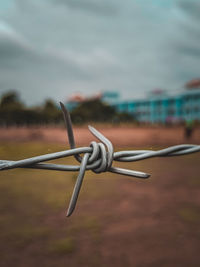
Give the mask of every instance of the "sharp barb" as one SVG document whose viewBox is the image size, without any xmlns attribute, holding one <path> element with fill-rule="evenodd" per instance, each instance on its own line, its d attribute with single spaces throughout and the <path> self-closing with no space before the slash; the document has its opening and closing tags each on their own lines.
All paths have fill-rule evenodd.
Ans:
<svg viewBox="0 0 200 267">
<path fill-rule="evenodd" d="M 67 129 L 68 139 L 70 146 L 70 148 L 75 148 L 75 142 L 74 137 L 72 124 L 70 115 L 68 111 L 62 102 L 60 102 L 60 105 L 63 113 L 65 124 Z"/>
<path fill-rule="evenodd" d="M 71 149 L 76 147 L 75 142 L 73 130 L 71 119 L 70 115 L 68 111 L 62 102 L 60 102 L 60 104 L 63 114 L 66 127 L 67 131 L 68 141 L 70 145 L 70 147 Z M 77 161 L 81 162 L 82 158 L 80 155 L 76 155 L 73 157 L 75 157 Z"/>
<path fill-rule="evenodd" d="M 95 142 L 91 142 L 89 147 L 84 147 L 76 148 L 73 129 L 70 115 L 63 103 L 59 102 L 63 113 L 69 144 L 71 149 L 43 155 L 41 155 L 24 159 L 15 161 L 7 160 L 0 160 L 0 171 L 17 168 L 25 168 L 38 169 L 62 171 L 79 171 L 79 173 L 74 188 L 66 216 L 69 217 L 73 212 L 76 206 L 76 205 L 86 170 L 91 170 L 97 173 L 107 172 L 106 171 L 119 174 L 144 179 L 151 177 L 148 173 L 125 169 L 112 166 L 113 161 L 130 162 L 156 157 L 168 157 L 189 154 L 200 151 L 200 145 L 186 144 L 178 145 L 155 151 L 153 150 L 135 150 L 114 152 L 112 143 L 101 133 L 92 126 L 88 126 L 89 130 L 96 138 L 100 140 L 100 143 Z M 56 159 L 68 157 L 69 156 L 73 156 L 82 164 L 76 165 L 67 165 L 44 163 L 43 162 Z M 84 154 L 83 159 L 79 154 Z"/>
<path fill-rule="evenodd" d="M 66 217 L 67 216 L 68 218 L 73 212 L 75 208 L 79 194 L 83 180 L 86 168 L 87 163 L 88 161 L 89 155 L 87 152 L 83 157 L 80 167 L 79 175 L 78 175 L 76 183 L 74 187 L 74 188 L 70 202 Z"/>
<path fill-rule="evenodd" d="M 129 176 L 136 178 L 146 179 L 150 177 L 150 175 L 146 173 L 132 170 L 124 169 L 122 168 L 112 167 L 108 170 L 111 172 L 124 175 Z"/>
</svg>

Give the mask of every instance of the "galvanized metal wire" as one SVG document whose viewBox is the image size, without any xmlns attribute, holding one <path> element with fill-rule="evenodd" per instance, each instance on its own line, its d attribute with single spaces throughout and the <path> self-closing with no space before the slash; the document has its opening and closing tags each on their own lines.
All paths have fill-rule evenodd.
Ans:
<svg viewBox="0 0 200 267">
<path fill-rule="evenodd" d="M 92 141 L 89 147 L 84 147 L 76 148 L 72 125 L 69 112 L 61 102 L 60 104 L 62 109 L 67 130 L 67 133 L 70 146 L 69 150 L 62 151 L 38 156 L 15 161 L 5 160 L 0 160 L 0 170 L 5 170 L 17 168 L 24 168 L 39 169 L 63 171 L 77 171 L 79 172 L 66 216 L 70 216 L 75 208 L 78 197 L 86 170 L 91 170 L 96 173 L 109 172 L 120 174 L 143 179 L 149 178 L 151 176 L 146 173 L 138 171 L 115 167 L 113 167 L 113 161 L 124 162 L 132 162 L 154 157 L 162 157 L 179 156 L 200 151 L 200 145 L 195 145 L 187 144 L 172 146 L 171 147 L 155 151 L 151 150 L 130 150 L 114 152 L 113 144 L 101 133 L 92 126 L 88 126 L 90 131 L 100 142 Z M 76 160 L 81 164 L 77 165 L 66 165 L 47 163 L 43 163 L 43 162 L 70 156 L 74 156 Z"/>
</svg>

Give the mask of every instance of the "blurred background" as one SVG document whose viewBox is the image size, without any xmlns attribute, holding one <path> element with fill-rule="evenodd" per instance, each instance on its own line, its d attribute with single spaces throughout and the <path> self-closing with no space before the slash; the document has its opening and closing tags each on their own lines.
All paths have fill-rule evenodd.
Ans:
<svg viewBox="0 0 200 267">
<path fill-rule="evenodd" d="M 112 141 L 116 150 L 145 149 L 159 149 L 172 145 L 184 143 L 200 144 L 200 0 L 136 0 L 132 1 L 104 0 L 0 0 L 0 159 L 14 160 L 69 149 L 67 137 L 59 101 L 63 102 L 71 114 L 77 146 L 88 146 L 93 139 L 87 128 L 87 124 L 92 124 Z M 116 164 L 119 166 L 146 172 L 151 174 L 150 179 L 142 181 L 109 173 L 97 174 L 90 172 L 86 174 L 76 210 L 70 219 L 64 217 L 78 173 L 21 169 L 0 172 L 0 266 L 7 266 L 89 266 L 199 266 L 200 229 L 200 182 L 199 153 L 190 155 L 170 158 L 157 158 L 131 163 Z M 77 164 L 74 159 L 69 158 L 56 161 L 62 164 Z"/>
</svg>

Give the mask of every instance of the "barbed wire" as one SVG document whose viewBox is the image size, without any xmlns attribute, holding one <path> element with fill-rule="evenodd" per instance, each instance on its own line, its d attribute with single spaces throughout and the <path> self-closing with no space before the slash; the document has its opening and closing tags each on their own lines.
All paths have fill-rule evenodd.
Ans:
<svg viewBox="0 0 200 267">
<path fill-rule="evenodd" d="M 4 160 L 0 160 L 0 170 L 5 170 L 17 168 L 24 168 L 39 169 L 63 171 L 79 171 L 72 195 L 67 213 L 67 217 L 71 215 L 75 208 L 86 170 L 91 170 L 95 173 L 110 172 L 142 179 L 150 178 L 150 174 L 138 171 L 116 167 L 112 166 L 113 161 L 124 162 L 132 162 L 154 157 L 162 157 L 179 156 L 200 151 L 200 145 L 182 144 L 155 151 L 151 150 L 130 150 L 114 152 L 114 149 L 112 143 L 105 136 L 92 126 L 88 126 L 89 130 L 100 142 L 92 141 L 89 147 L 76 147 L 70 114 L 62 103 L 60 103 L 66 125 L 68 138 L 70 149 L 53 153 L 37 156 L 16 161 Z M 70 156 L 74 156 L 76 160 L 81 164 L 77 165 L 66 165 L 47 163 L 43 163 L 43 162 Z"/>
</svg>

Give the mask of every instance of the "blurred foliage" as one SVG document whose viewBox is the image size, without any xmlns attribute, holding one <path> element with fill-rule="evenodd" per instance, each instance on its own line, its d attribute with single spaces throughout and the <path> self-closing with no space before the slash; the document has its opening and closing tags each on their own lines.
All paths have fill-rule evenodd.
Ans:
<svg viewBox="0 0 200 267">
<path fill-rule="evenodd" d="M 11 91 L 9 92 L 4 94 L 2 97 L 0 105 L 1 108 L 14 109 L 19 109 L 24 107 L 23 103 L 20 101 L 18 93 L 15 91 Z"/>
<path fill-rule="evenodd" d="M 199 179 L 199 153 L 182 157 L 149 159 L 145 161 L 134 161 L 134 169 L 152 173 L 152 179 L 146 180 L 124 178 L 111 173 L 107 174 L 103 173 L 97 175 L 92 172 L 87 172 L 75 212 L 70 218 L 66 219 L 65 214 L 75 182 L 72 176 L 78 173 L 27 169 L 21 168 L 0 172 L 0 194 L 1 198 L 0 205 L 0 266 L 13 266 L 17 267 L 28 266 L 57 266 L 61 267 L 72 266 L 86 266 L 90 267 L 109 266 L 135 266 L 124 262 L 117 263 L 115 255 L 132 257 L 134 264 L 135 256 L 132 250 L 139 251 L 138 266 L 199 266 L 199 258 L 198 254 L 200 234 L 199 228 L 200 218 L 199 194 L 200 184 L 190 184 L 191 179 Z M 33 142 L 18 143 L 13 141 L 13 143 L 0 142 L 0 158 L 15 160 L 67 149 L 65 144 L 50 144 L 46 142 L 37 143 Z M 75 159 L 71 157 L 55 160 L 55 163 L 71 165 L 75 164 Z M 142 262 L 146 247 L 153 260 L 151 265 Z M 166 257 L 167 250 L 167 257 L 172 257 L 172 262 L 163 265 L 160 259 Z M 180 252 L 177 258 L 174 258 L 174 248 L 180 248 Z M 133 163 L 127 161 L 126 168 L 133 168 Z M 124 167 L 124 162 L 119 162 L 119 167 Z M 110 262 L 106 259 L 108 251 Z M 134 147 L 126 147 L 128 151 Z M 114 257 L 114 265 L 110 264 Z M 103 259 L 102 251 L 106 253 Z M 148 149 L 144 147 L 140 149 Z"/>
<path fill-rule="evenodd" d="M 63 122 L 63 118 L 62 113 L 58 106 L 51 99 L 47 99 L 41 106 L 33 107 L 27 107 L 22 103 L 18 94 L 16 91 L 9 91 L 1 96 L 0 107 L 0 125 L 5 126 L 18 125 L 16 126 L 25 125 L 37 125 L 54 124 L 58 124 Z M 104 103 L 100 100 L 95 99 L 86 101 L 80 104 L 71 112 L 71 116 L 74 123 L 82 124 L 90 121 L 101 122 L 109 122 L 114 123 L 134 121 L 134 117 L 127 113 L 121 113 L 117 112 L 115 108 L 109 105 Z"/>
<path fill-rule="evenodd" d="M 98 99 L 93 99 L 95 100 L 89 100 L 81 103 L 71 112 L 71 116 L 74 123 L 84 123 L 89 121 L 102 122 L 110 122 L 114 123 L 125 122 L 134 121 L 134 120 L 133 116 L 127 113 L 122 113 L 118 112 L 115 108 L 105 103 Z"/>
<path fill-rule="evenodd" d="M 49 249 L 51 253 L 64 254 L 64 255 L 70 253 L 72 253 L 75 249 L 75 242 L 72 238 L 68 237 L 66 238 L 65 238 L 58 240 L 54 241 L 54 243 L 50 245 Z"/>
<path fill-rule="evenodd" d="M 62 113 L 54 103 L 53 101 L 49 99 L 45 101 L 45 102 L 42 106 L 29 108 L 27 107 L 22 103 L 18 94 L 16 91 L 11 91 L 2 95 L 0 103 L 0 125 L 8 126 L 13 125 L 28 125 L 45 124 L 54 123 L 52 124 L 60 123 L 62 120 Z"/>
<path fill-rule="evenodd" d="M 47 123 L 60 123 L 63 119 L 62 113 L 61 112 L 56 105 L 51 99 L 49 99 L 45 101 L 44 105 L 41 109 L 41 113 L 43 117 L 44 122 Z"/>
</svg>

